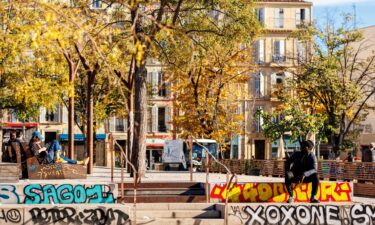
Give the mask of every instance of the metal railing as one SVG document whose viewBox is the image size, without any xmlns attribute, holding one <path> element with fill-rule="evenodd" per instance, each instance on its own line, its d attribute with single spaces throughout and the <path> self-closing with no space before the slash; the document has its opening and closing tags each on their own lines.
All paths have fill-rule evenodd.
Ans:
<svg viewBox="0 0 375 225">
<path fill-rule="evenodd" d="M 114 141 L 114 142 L 120 150 L 121 154 L 121 185 L 120 183 L 121 191 L 121 200 L 123 200 L 125 196 L 124 195 L 124 164 L 123 166 L 124 159 L 125 157 L 126 164 L 131 166 L 134 175 L 133 176 L 134 181 L 133 182 L 134 187 L 133 196 L 133 206 L 134 210 L 133 211 L 134 214 L 133 215 L 134 220 L 132 222 L 133 224 L 137 224 L 137 217 L 136 219 L 137 211 L 136 207 L 137 201 L 137 185 L 139 182 L 138 172 L 133 164 L 130 162 L 126 153 L 120 144 L 117 143 L 117 141 Z"/>
<path fill-rule="evenodd" d="M 235 181 L 233 186 L 237 183 L 238 179 L 236 174 L 231 172 L 231 170 L 225 165 L 218 160 L 206 147 L 202 145 L 193 137 L 195 143 L 203 148 L 207 154 L 206 157 L 206 164 L 208 165 L 209 163 L 209 159 L 210 155 L 211 157 L 216 163 L 220 165 L 225 169 L 226 173 L 226 196 L 225 200 L 224 219 L 224 225 L 228 225 L 228 203 L 229 189 L 231 188 L 233 180 L 235 177 Z M 207 166 L 206 167 L 206 202 L 208 203 L 210 199 L 209 198 L 209 194 L 210 190 L 209 185 L 209 166 Z M 229 178 L 230 174 L 232 176 Z"/>
</svg>

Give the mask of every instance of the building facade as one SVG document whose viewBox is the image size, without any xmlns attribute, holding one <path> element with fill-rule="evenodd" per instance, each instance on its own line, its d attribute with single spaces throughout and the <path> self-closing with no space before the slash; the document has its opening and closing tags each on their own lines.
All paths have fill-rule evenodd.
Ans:
<svg viewBox="0 0 375 225">
<path fill-rule="evenodd" d="M 246 122 L 246 135 L 241 137 L 239 141 L 239 157 L 247 159 L 253 158 L 260 159 L 268 159 L 275 158 L 277 149 L 278 143 L 267 140 L 262 133 L 262 122 L 261 118 L 255 118 L 254 114 L 257 110 L 271 112 L 280 104 L 274 94 L 277 86 L 282 84 L 284 79 L 291 75 L 290 71 L 298 65 L 299 60 L 307 56 L 308 46 L 294 38 L 289 37 L 292 33 L 302 28 L 301 24 L 307 24 L 312 22 L 312 2 L 297 0 L 272 0 L 270 1 L 260 1 L 256 3 L 258 19 L 264 28 L 264 33 L 256 42 L 254 46 L 254 57 L 255 61 L 258 66 L 257 70 L 251 77 L 248 82 L 248 90 L 247 97 L 244 103 L 243 108 L 245 112 Z M 293 148 L 296 146 L 292 145 L 288 148 Z"/>
</svg>

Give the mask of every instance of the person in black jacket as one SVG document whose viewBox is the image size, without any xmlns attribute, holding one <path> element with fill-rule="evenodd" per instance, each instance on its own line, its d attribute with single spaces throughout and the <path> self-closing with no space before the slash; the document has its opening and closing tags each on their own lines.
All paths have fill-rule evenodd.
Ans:
<svg viewBox="0 0 375 225">
<path fill-rule="evenodd" d="M 317 159 L 315 155 L 311 150 L 315 147 L 312 141 L 308 140 L 301 143 L 301 152 L 295 152 L 290 158 L 286 160 L 285 167 L 285 183 L 287 190 L 289 194 L 289 198 L 286 202 L 290 203 L 294 202 L 294 197 L 292 187 L 292 183 L 312 183 L 311 199 L 310 200 L 311 203 L 319 203 L 319 201 L 316 197 L 317 192 L 319 184 L 319 179 L 317 171 L 318 170 Z"/>
</svg>

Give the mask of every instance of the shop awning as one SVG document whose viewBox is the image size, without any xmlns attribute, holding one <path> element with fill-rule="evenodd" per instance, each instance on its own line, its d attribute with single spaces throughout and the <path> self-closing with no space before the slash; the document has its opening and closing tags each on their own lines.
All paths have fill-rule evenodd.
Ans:
<svg viewBox="0 0 375 225">
<path fill-rule="evenodd" d="M 2 124 L 3 128 L 22 128 L 23 126 L 24 124 L 26 128 L 34 128 L 38 127 L 38 123 L 4 123 Z"/>
<path fill-rule="evenodd" d="M 165 141 L 164 139 L 156 138 L 146 138 L 146 146 L 149 147 L 164 147 Z"/>
<path fill-rule="evenodd" d="M 74 134 L 74 141 L 84 141 L 84 135 L 82 134 Z M 106 134 L 96 134 L 95 136 L 97 140 L 105 140 L 106 138 Z M 68 141 L 68 134 L 60 134 L 60 141 Z"/>
</svg>

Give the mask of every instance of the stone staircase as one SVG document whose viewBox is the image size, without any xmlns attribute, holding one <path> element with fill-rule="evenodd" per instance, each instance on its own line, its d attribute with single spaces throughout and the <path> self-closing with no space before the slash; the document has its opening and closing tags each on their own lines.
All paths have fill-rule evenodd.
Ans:
<svg viewBox="0 0 375 225">
<path fill-rule="evenodd" d="M 206 192 L 203 183 L 190 182 L 176 183 L 151 182 L 147 183 L 142 183 L 137 186 L 137 203 L 171 203 L 176 202 L 185 203 L 187 202 L 202 203 L 206 202 Z M 124 194 L 122 197 L 121 190 L 121 184 L 118 184 L 118 196 L 117 203 L 133 203 L 134 199 L 134 183 L 124 183 Z"/>
<path fill-rule="evenodd" d="M 131 218 L 137 217 L 136 224 L 161 225 L 197 225 L 195 224 L 204 225 L 220 225 L 224 224 L 224 220 L 220 211 L 216 209 L 214 204 L 198 203 L 193 204 L 187 203 L 161 203 L 145 204 L 139 203 L 141 204 L 137 204 L 136 213 L 136 217 L 132 209 L 133 215 L 130 215 Z"/>
</svg>

